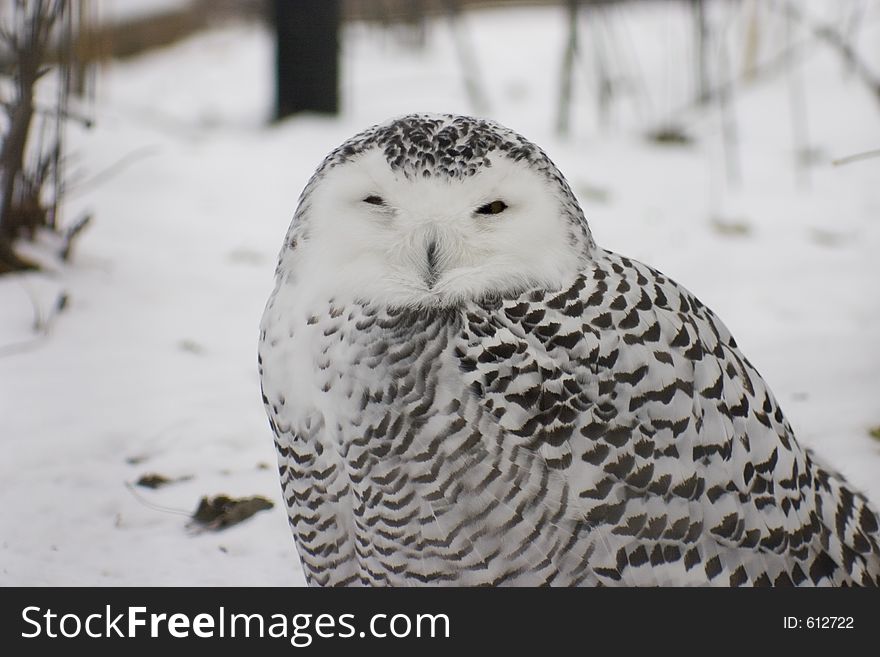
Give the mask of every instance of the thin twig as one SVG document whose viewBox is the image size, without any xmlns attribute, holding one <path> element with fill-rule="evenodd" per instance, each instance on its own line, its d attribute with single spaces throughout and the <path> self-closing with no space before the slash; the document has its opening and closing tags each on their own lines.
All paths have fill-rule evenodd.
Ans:
<svg viewBox="0 0 880 657">
<path fill-rule="evenodd" d="M 26 340 L 15 342 L 0 346 L 0 358 L 11 356 L 18 354 L 26 353 L 35 349 L 48 338 L 47 334 L 40 333 L 35 336 Z"/>
<path fill-rule="evenodd" d="M 599 17 L 602 11 L 598 6 L 589 9 L 589 23 L 596 69 L 597 83 L 597 102 L 598 118 L 600 126 L 607 126 L 611 105 L 615 91 L 614 84 L 609 70 L 611 57 L 606 51 L 606 44 L 601 36 L 602 24 Z"/>
<path fill-rule="evenodd" d="M 707 104 L 709 99 L 708 48 L 710 38 L 706 13 L 705 0 L 691 0 L 694 23 L 695 58 L 696 65 L 695 76 L 696 97 L 699 104 Z"/>
<path fill-rule="evenodd" d="M 92 219 L 92 214 L 84 214 L 68 228 L 64 231 L 62 247 L 60 254 L 62 261 L 67 261 L 69 260 L 74 240 L 85 227 L 89 224 Z"/>
<path fill-rule="evenodd" d="M 785 14 L 800 22 L 818 39 L 833 47 L 843 58 L 880 102 L 880 80 L 869 70 L 868 66 L 842 34 L 830 26 L 815 23 L 808 19 L 804 12 L 797 8 L 790 2 L 782 2 L 782 9 Z"/>
<path fill-rule="evenodd" d="M 34 334 L 31 338 L 17 342 L 15 342 L 0 346 L 0 357 L 5 357 L 30 351 L 39 346 L 49 335 L 49 321 L 51 317 L 44 319 L 40 307 L 38 300 L 30 287 L 22 281 L 21 286 L 31 304 L 33 315 L 33 321 L 32 325 Z"/>
<path fill-rule="evenodd" d="M 721 129 L 723 149 L 728 182 L 734 185 L 739 185 L 741 181 L 741 165 L 739 151 L 739 133 L 733 98 L 733 86 L 725 88 L 723 92 L 718 94 L 718 101 L 721 123 Z M 728 74 L 731 68 L 726 44 L 722 39 L 720 43 L 719 61 L 724 73 Z"/>
<path fill-rule="evenodd" d="M 575 58 L 578 51 L 578 26 L 579 0 L 567 0 L 567 11 L 569 32 L 563 57 L 560 85 L 560 91 L 556 127 L 557 134 L 567 135 L 569 131 L 572 99 L 573 77 L 573 70 Z"/>
<path fill-rule="evenodd" d="M 41 115 L 56 118 L 60 116 L 63 119 L 74 121 L 86 128 L 92 128 L 94 125 L 94 120 L 82 113 L 77 112 L 67 107 L 63 108 L 55 107 L 48 107 L 35 102 L 34 113 Z"/>
<path fill-rule="evenodd" d="M 140 147 L 132 151 L 119 158 L 111 164 L 87 179 L 65 186 L 64 191 L 65 195 L 81 193 L 85 187 L 86 189 L 113 178 L 129 166 L 139 160 L 154 154 L 160 150 L 156 145 Z"/>
<path fill-rule="evenodd" d="M 137 501 L 152 510 L 164 513 L 192 517 L 192 513 L 187 511 L 159 505 L 150 502 L 140 495 L 129 482 L 124 482 L 125 486 Z"/>
<path fill-rule="evenodd" d="M 848 164 L 856 161 L 880 157 L 880 149 L 876 149 L 854 154 L 833 160 L 832 161 L 832 165 L 837 166 Z"/>
<path fill-rule="evenodd" d="M 789 97 L 789 109 L 791 117 L 791 134 L 793 146 L 794 166 L 798 182 L 805 187 L 809 186 L 810 178 L 806 159 L 809 147 L 808 118 L 807 114 L 808 108 L 804 88 L 802 72 L 798 61 L 793 58 L 788 60 L 787 73 Z M 792 15 L 787 13 L 785 20 L 786 42 L 792 43 L 796 27 Z"/>
<path fill-rule="evenodd" d="M 470 41 L 461 20 L 461 14 L 457 0 L 446 0 L 447 14 L 452 34 L 456 52 L 462 72 L 465 89 L 471 105 L 476 113 L 482 114 L 488 112 L 489 106 L 480 77 L 480 72 L 476 57 Z"/>
</svg>

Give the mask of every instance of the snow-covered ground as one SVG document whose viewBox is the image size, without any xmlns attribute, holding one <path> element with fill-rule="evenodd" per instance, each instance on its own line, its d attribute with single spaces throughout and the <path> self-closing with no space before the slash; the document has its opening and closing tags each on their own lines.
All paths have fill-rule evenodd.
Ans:
<svg viewBox="0 0 880 657">
<path fill-rule="evenodd" d="M 343 40 L 344 112 L 338 119 L 301 117 L 267 128 L 271 102 L 272 37 L 257 26 L 228 26 L 136 60 L 103 69 L 93 131 L 71 127 L 71 169 L 85 172 L 65 209 L 68 222 L 88 210 L 95 219 L 77 243 L 74 262 L 61 272 L 0 278 L 0 585 L 289 585 L 303 580 L 281 506 L 220 533 L 188 531 L 187 518 L 203 494 L 262 495 L 280 501 L 271 435 L 261 405 L 255 357 L 258 321 L 272 284 L 275 257 L 303 184 L 328 150 L 367 125 L 413 110 L 471 112 L 450 27 L 440 19 L 430 24 L 425 50 L 408 49 L 376 27 L 350 25 Z M 583 52 L 576 71 L 571 137 L 562 140 L 554 132 L 565 18 L 559 8 L 471 12 L 462 21 L 489 104 L 484 112 L 540 143 L 571 180 L 600 244 L 647 262 L 688 286 L 721 316 L 774 390 L 798 436 L 880 505 L 880 443 L 868 434 L 880 421 L 880 276 L 880 158 L 833 167 L 831 159 L 880 147 L 880 104 L 827 46 L 810 42 L 797 66 L 735 90 L 733 100 L 743 184 L 737 189 L 726 180 L 719 108 L 681 113 L 690 92 L 690 23 L 678 3 L 613 8 L 604 20 L 582 24 Z M 880 3 L 815 2 L 809 6 L 817 21 L 836 20 L 858 4 L 867 6 L 855 46 L 880 76 Z M 596 111 L 593 37 L 609 41 L 610 65 L 631 90 L 612 105 L 609 124 L 601 127 Z M 803 93 L 812 167 L 796 171 L 790 103 Z M 642 138 L 647 128 L 677 120 L 696 140 L 691 146 L 658 146 Z M 784 23 L 766 13 L 759 43 L 764 60 L 785 47 Z M 734 43 L 742 43 L 747 14 L 724 10 L 712 18 Z M 148 472 L 183 480 L 155 490 L 130 486 Z M 741 71 L 743 54 L 732 49 L 729 68 Z M 52 312 L 60 292 L 68 298 L 63 311 Z M 44 330 L 34 334 L 35 311 Z"/>
</svg>

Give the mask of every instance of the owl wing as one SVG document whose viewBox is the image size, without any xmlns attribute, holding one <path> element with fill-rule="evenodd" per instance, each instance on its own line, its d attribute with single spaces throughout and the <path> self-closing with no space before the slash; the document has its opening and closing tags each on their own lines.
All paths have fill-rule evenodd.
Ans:
<svg viewBox="0 0 880 657">
<path fill-rule="evenodd" d="M 576 581 L 643 585 L 674 584 L 766 585 L 880 582 L 877 517 L 862 497 L 851 492 L 839 476 L 816 464 L 811 454 L 800 448 L 773 395 L 717 317 L 686 290 L 649 267 L 608 252 L 599 252 L 588 269 L 566 290 L 554 292 L 535 290 L 502 302 L 494 312 L 469 312 L 455 352 L 474 398 L 502 435 L 497 448 L 505 469 L 524 473 L 520 480 L 533 483 L 532 504 L 557 507 L 559 538 L 551 548 L 591 564 Z"/>
</svg>

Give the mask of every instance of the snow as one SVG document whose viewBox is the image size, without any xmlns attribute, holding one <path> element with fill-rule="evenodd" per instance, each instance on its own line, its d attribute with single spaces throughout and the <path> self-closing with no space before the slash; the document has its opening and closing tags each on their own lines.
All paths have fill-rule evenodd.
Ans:
<svg viewBox="0 0 880 657">
<path fill-rule="evenodd" d="M 0 469 L 0 585 L 296 585 L 304 583 L 281 504 L 272 438 L 261 404 L 255 359 L 258 322 L 272 285 L 274 261 L 303 184 L 328 150 L 367 125 L 414 110 L 471 112 L 449 22 L 431 21 L 425 51 L 401 46 L 375 26 L 352 24 L 343 38 L 343 114 L 336 119 L 302 116 L 270 127 L 272 37 L 260 26 L 227 26 L 102 71 L 94 130 L 70 126 L 71 171 L 83 173 L 65 208 L 67 222 L 89 211 L 95 218 L 75 247 L 73 263 L 47 273 L 0 277 L 0 402 L 5 452 Z M 799 438 L 880 505 L 880 445 L 867 431 L 880 423 L 880 305 L 875 261 L 880 248 L 880 158 L 834 167 L 830 160 L 880 146 L 879 105 L 829 48 L 811 41 L 795 67 L 734 91 L 743 182 L 738 188 L 726 181 L 719 109 L 681 111 L 690 93 L 690 24 L 680 5 L 659 3 L 612 8 L 600 23 L 581 23 L 584 49 L 576 71 L 571 137 L 554 134 L 559 67 L 566 28 L 563 10 L 554 7 L 474 11 L 462 19 L 490 105 L 485 113 L 540 143 L 565 173 L 582 202 L 598 243 L 646 262 L 686 285 L 719 314 L 774 390 Z M 277 506 L 223 532 L 194 533 L 186 523 L 202 495 L 265 496 Z M 605 127 L 594 109 L 595 68 L 589 36 L 614 34 L 617 74 L 628 78 L 634 91 L 614 102 Z M 790 92 L 799 79 L 807 101 L 806 118 L 814 165 L 800 175 L 794 167 Z M 880 6 L 869 3 L 857 42 L 858 52 L 880 73 Z M 648 128 L 673 121 L 683 124 L 696 143 L 681 147 L 652 145 L 642 137 Z M 740 43 L 745 17 L 725 3 L 714 17 L 733 43 Z M 782 23 L 766 12 L 765 57 L 784 47 Z M 834 20 L 850 3 L 810 2 L 816 20 Z M 131 485 L 149 472 L 185 479 L 155 490 Z"/>
</svg>

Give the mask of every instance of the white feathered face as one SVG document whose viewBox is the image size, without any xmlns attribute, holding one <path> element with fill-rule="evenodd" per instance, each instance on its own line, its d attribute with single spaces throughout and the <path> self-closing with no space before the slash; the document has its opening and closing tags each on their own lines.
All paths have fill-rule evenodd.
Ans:
<svg viewBox="0 0 880 657">
<path fill-rule="evenodd" d="M 491 294 L 506 294 L 535 284 L 554 289 L 577 275 L 584 258 L 583 234 L 576 232 L 565 204 L 568 196 L 526 160 L 517 161 L 500 150 L 491 151 L 466 175 L 447 175 L 430 171 L 414 176 L 412 169 L 391 166 L 387 153 L 377 146 L 367 148 L 353 157 L 326 169 L 310 190 L 303 220 L 307 228 L 288 259 L 282 254 L 282 268 L 291 267 L 295 280 L 320 289 L 325 298 L 351 297 L 392 306 L 427 307 L 452 305 Z"/>
</svg>

